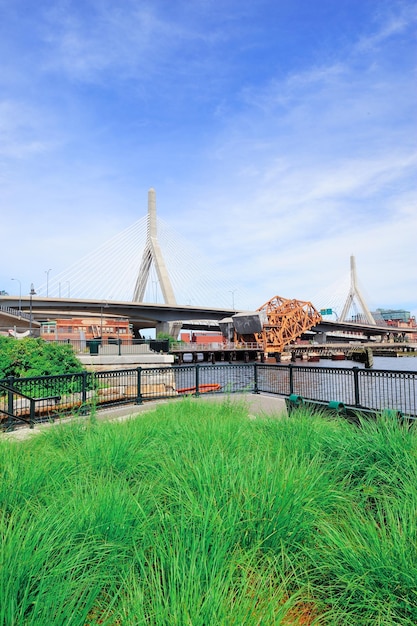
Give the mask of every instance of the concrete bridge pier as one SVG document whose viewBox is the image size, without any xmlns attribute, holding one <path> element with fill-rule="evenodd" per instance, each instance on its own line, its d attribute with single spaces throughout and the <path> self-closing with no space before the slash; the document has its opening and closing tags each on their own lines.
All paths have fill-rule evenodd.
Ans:
<svg viewBox="0 0 417 626">
<path fill-rule="evenodd" d="M 318 344 L 326 344 L 327 342 L 327 333 L 325 332 L 318 332 L 316 336 L 316 340 Z"/>
<path fill-rule="evenodd" d="M 172 322 L 161 322 L 157 323 L 155 328 L 156 336 L 160 333 L 167 334 L 176 339 L 177 339 L 182 327 L 182 323 L 177 321 Z"/>
</svg>

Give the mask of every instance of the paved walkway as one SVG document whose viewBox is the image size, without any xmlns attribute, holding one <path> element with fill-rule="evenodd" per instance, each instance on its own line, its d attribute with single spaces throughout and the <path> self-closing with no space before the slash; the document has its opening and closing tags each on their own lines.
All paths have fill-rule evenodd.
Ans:
<svg viewBox="0 0 417 626">
<path fill-rule="evenodd" d="M 254 394 L 250 393 L 242 394 L 238 393 L 229 395 L 219 394 L 206 395 L 198 400 L 202 402 L 223 402 L 227 401 L 235 404 L 239 404 L 243 403 L 247 407 L 249 415 L 252 419 L 258 416 L 267 415 L 279 416 L 286 413 L 286 406 L 284 398 L 266 394 Z M 168 400 L 162 400 L 146 402 L 140 405 L 132 404 L 98 410 L 96 414 L 96 420 L 121 421 L 135 417 L 142 413 L 154 410 L 162 403 L 177 402 L 178 400 L 166 399 Z M 70 417 L 65 417 L 55 422 L 51 422 L 36 424 L 34 428 L 24 427 L 19 427 L 13 431 L 3 433 L 3 437 L 10 440 L 21 440 L 40 433 L 59 424 L 70 422 L 74 418 Z M 90 415 L 85 416 L 77 419 L 89 419 Z"/>
</svg>

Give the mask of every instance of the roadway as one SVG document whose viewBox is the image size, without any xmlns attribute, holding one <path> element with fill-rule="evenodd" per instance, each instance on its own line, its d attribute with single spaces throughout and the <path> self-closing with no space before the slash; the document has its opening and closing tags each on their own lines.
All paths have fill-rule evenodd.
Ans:
<svg viewBox="0 0 417 626">
<path fill-rule="evenodd" d="M 15 296 L 0 296 L 0 307 L 8 307 L 16 310 L 20 306 L 22 311 L 29 313 L 31 304 L 32 308 L 33 321 L 37 321 L 93 315 L 100 317 L 122 316 L 129 319 L 135 329 L 155 328 L 157 324 L 169 322 L 182 322 L 185 329 L 188 321 L 191 328 L 205 330 L 218 330 L 217 323 L 221 320 L 242 311 L 226 308 L 202 307 L 187 305 L 171 305 L 155 303 L 140 303 L 124 301 L 120 301 L 68 298 L 53 298 L 37 296 L 24 296 L 20 298 Z M 361 333 L 367 337 L 401 332 L 412 332 L 412 330 L 363 324 L 322 320 L 319 324 L 312 328 L 310 332 L 327 333 L 332 331 Z"/>
<path fill-rule="evenodd" d="M 396 333 L 408 330 L 406 329 L 398 329 L 393 327 L 372 325 L 360 323 L 350 322 L 327 321 L 323 320 L 313 328 L 311 330 L 318 333 L 340 332 L 341 333 L 345 332 L 360 333 L 367 337 L 376 336 L 381 336 L 386 335 L 392 332 Z"/>
<path fill-rule="evenodd" d="M 85 315 L 106 316 L 104 317 L 119 316 L 128 318 L 135 328 L 154 328 L 156 324 L 177 321 L 204 321 L 206 326 L 210 326 L 209 322 L 217 322 L 226 317 L 231 317 L 236 311 L 232 309 L 201 307 L 185 305 L 176 305 L 140 303 L 120 301 L 66 298 L 49 298 L 37 296 L 24 296 L 20 298 L 11 296 L 0 296 L 0 306 L 17 310 L 20 306 L 22 311 L 29 313 L 31 304 L 33 319 L 39 321 L 61 318 L 79 317 Z"/>
</svg>

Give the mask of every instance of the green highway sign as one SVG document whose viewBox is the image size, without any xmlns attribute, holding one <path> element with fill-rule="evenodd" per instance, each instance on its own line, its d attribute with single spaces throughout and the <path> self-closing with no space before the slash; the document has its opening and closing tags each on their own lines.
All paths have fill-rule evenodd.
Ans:
<svg viewBox="0 0 417 626">
<path fill-rule="evenodd" d="M 320 314 L 323 316 L 327 315 L 331 315 L 333 312 L 334 311 L 330 308 L 331 309 L 322 309 L 320 310 Z"/>
</svg>

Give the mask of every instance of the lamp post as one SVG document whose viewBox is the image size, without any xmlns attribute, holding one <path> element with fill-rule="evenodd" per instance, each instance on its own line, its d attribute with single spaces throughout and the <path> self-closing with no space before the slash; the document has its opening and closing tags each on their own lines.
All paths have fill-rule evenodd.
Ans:
<svg viewBox="0 0 417 626">
<path fill-rule="evenodd" d="M 11 278 L 12 281 L 17 281 L 19 284 L 19 316 L 21 313 L 21 282 L 20 280 L 15 278 Z"/>
<path fill-rule="evenodd" d="M 47 277 L 46 286 L 46 297 L 50 296 L 49 295 L 49 273 L 51 270 L 51 268 L 49 268 L 49 269 L 45 271 Z"/>
<path fill-rule="evenodd" d="M 229 290 L 229 291 L 232 295 L 232 309 L 234 310 L 235 308 L 234 295 L 237 290 L 235 289 L 233 290 Z"/>
<path fill-rule="evenodd" d="M 30 319 L 29 336 L 32 336 L 32 299 L 33 295 L 37 295 L 36 294 L 33 283 L 31 283 L 30 298 Z"/>
<path fill-rule="evenodd" d="M 70 281 L 66 281 L 66 282 L 68 286 L 68 298 L 70 298 Z"/>
</svg>

